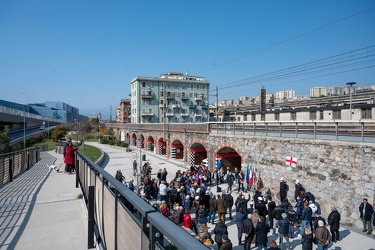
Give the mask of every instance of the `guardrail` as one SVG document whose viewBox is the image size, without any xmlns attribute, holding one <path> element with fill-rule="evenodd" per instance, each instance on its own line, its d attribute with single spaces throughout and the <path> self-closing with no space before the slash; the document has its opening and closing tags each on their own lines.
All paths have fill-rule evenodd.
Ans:
<svg viewBox="0 0 375 250">
<path fill-rule="evenodd" d="M 170 243 L 174 244 L 177 248 L 182 250 L 199 249 L 208 249 L 202 244 L 183 229 L 155 210 L 157 209 L 146 202 L 140 197 L 80 152 L 76 153 L 76 187 L 81 187 L 88 209 L 88 248 L 94 248 L 97 241 L 97 246 L 103 249 L 145 249 L 150 250 L 158 249 L 163 250 L 166 245 Z"/>
<path fill-rule="evenodd" d="M 297 138 L 332 140 L 340 141 L 363 142 L 368 142 L 375 143 L 375 120 L 347 121 L 340 121 L 336 120 L 334 121 L 279 121 L 243 122 L 209 122 L 209 129 L 211 133 L 262 136 L 278 137 Z"/>
<path fill-rule="evenodd" d="M 37 147 L 25 149 L 9 153 L 4 154 L 0 154 L 0 186 L 13 181 L 13 178 L 17 176 L 21 173 L 27 170 L 34 164 L 40 160 L 40 151 L 46 151 L 48 145 L 42 145 Z"/>
</svg>

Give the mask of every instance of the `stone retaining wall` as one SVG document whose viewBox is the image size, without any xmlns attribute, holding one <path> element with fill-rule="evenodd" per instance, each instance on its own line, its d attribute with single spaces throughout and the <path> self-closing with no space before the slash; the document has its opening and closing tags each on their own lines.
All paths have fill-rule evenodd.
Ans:
<svg viewBox="0 0 375 250">
<path fill-rule="evenodd" d="M 369 203 L 373 204 L 375 196 L 375 145 L 370 145 L 362 143 L 353 143 L 299 139 L 292 139 L 261 137 L 228 136 L 226 137 L 210 135 L 210 143 L 214 145 L 219 145 L 229 141 L 233 144 L 242 149 L 244 162 L 253 164 L 257 169 L 264 182 L 265 190 L 269 187 L 273 196 L 279 198 L 279 186 L 280 176 L 289 184 L 288 199 L 294 201 L 294 183 L 297 178 L 306 190 L 314 194 L 321 207 L 324 216 L 328 216 L 331 206 L 335 205 L 341 214 L 341 222 L 345 224 L 354 225 L 361 228 L 362 224 L 359 218 L 359 212 L 358 208 L 364 197 L 369 198 Z M 290 156 L 298 158 L 297 168 L 293 168 L 285 165 L 285 160 L 286 156 Z"/>
</svg>

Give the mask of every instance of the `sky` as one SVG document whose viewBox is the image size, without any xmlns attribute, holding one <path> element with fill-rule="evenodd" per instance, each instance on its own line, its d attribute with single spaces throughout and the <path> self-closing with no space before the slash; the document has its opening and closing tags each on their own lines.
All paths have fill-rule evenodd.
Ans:
<svg viewBox="0 0 375 250">
<path fill-rule="evenodd" d="M 156 77 L 169 72 L 180 72 L 195 76 L 202 76 L 211 83 L 211 94 L 215 95 L 214 88 L 218 86 L 219 100 L 237 99 L 241 96 L 259 96 L 261 86 L 265 86 L 267 93 L 285 90 L 294 89 L 297 95 L 308 95 L 311 87 L 345 86 L 347 82 L 357 81 L 357 86 L 375 84 L 375 61 L 372 53 L 375 43 L 375 0 L 321 0 L 309 1 L 287 0 L 251 1 L 247 0 L 227 1 L 218 0 L 214 1 L 191 0 L 187 1 L 142 1 L 66 0 L 62 1 L 40 0 L 0 0 L 0 99 L 22 103 L 42 103 L 46 101 L 61 101 L 78 108 L 81 114 L 94 115 L 101 111 L 104 119 L 108 119 L 111 105 L 113 118 L 121 99 L 129 98 L 131 80 L 138 76 Z M 327 67 L 320 64 L 311 64 L 316 61 L 328 63 Z M 299 72 L 304 73 L 297 76 L 291 76 Z M 337 58 L 330 62 L 327 58 Z M 216 102 L 212 95 L 211 102 Z"/>
</svg>

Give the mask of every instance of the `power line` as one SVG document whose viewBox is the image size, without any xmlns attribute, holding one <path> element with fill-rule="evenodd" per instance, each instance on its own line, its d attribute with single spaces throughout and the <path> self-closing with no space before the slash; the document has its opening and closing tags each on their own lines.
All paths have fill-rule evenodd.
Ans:
<svg viewBox="0 0 375 250">
<path fill-rule="evenodd" d="M 266 47 L 250 53 L 239 57 L 228 61 L 218 65 L 199 72 L 196 74 L 200 74 L 217 68 L 226 65 L 244 58 L 261 52 L 277 46 L 288 42 L 296 39 L 314 32 L 319 30 L 330 26 L 358 15 L 371 10 L 375 8 L 375 6 L 371 7 L 353 14 L 340 19 L 334 21 L 316 28 L 298 35 L 292 37 L 277 43 L 270 45 Z"/>
</svg>

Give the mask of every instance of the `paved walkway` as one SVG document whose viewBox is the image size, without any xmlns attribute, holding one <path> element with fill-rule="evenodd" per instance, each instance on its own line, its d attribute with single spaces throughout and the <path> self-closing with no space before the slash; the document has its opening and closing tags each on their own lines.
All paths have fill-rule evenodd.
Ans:
<svg viewBox="0 0 375 250">
<path fill-rule="evenodd" d="M 42 160 L 34 165 L 31 169 L 0 189 L 0 249 L 32 249 L 87 249 L 87 220 L 86 211 L 82 199 L 75 198 L 82 191 L 75 187 L 75 176 L 49 170 L 48 166 L 54 164 L 59 166 L 62 162 L 62 155 L 50 151 L 41 153 Z M 132 178 L 132 163 L 134 159 L 139 159 L 139 149 L 133 148 L 133 152 L 127 152 L 122 148 L 94 143 L 87 143 L 102 149 L 106 153 L 103 168 L 113 176 L 120 168 L 128 181 Z M 359 229 L 341 226 L 341 242 L 331 245 L 329 249 L 340 250 L 362 250 L 375 249 L 375 238 L 361 233 Z M 155 155 L 151 152 L 142 151 L 142 154 L 146 154 L 146 160 L 150 162 L 153 167 L 152 172 L 156 179 L 156 172 L 161 168 L 167 168 L 169 173 L 166 180 L 171 180 L 177 170 L 184 170 L 189 169 L 178 160 L 169 160 L 162 156 Z M 235 250 L 243 249 L 243 246 L 238 246 L 237 237 L 237 230 L 234 221 L 227 221 L 229 236 L 233 243 Z M 302 249 L 298 238 L 293 238 L 292 243 L 292 249 Z M 221 189 L 226 190 L 226 184 L 220 184 Z M 269 235 L 269 241 L 277 238 Z M 213 230 L 213 226 L 209 224 L 209 230 Z M 214 186 L 211 190 L 215 193 L 216 189 Z M 234 194 L 234 199 L 238 195 Z"/>
<path fill-rule="evenodd" d="M 57 154 L 53 151 L 41 152 L 41 160 L 27 171 L 16 178 L 12 182 L 5 185 L 0 189 L 0 249 L 40 250 L 44 249 L 48 250 L 53 249 L 87 249 L 87 218 L 83 201 L 82 199 L 77 199 L 77 195 L 81 192 L 80 188 L 75 188 L 75 175 L 63 174 L 63 165 L 61 168 L 62 172 L 50 171 L 49 166 L 53 164 L 60 166 L 62 163 L 62 155 Z"/>
<path fill-rule="evenodd" d="M 88 143 L 99 148 L 106 152 L 106 159 L 103 165 L 104 169 L 111 174 L 114 175 L 118 169 L 122 170 L 123 175 L 125 176 L 127 181 L 133 178 L 132 173 L 132 163 L 135 158 L 139 163 L 139 149 L 131 146 L 132 152 L 126 152 L 124 148 L 123 148 L 95 143 Z M 340 250 L 364 250 L 375 249 L 375 240 L 374 235 L 368 236 L 366 234 L 362 233 L 360 229 L 351 227 L 341 226 L 340 233 L 341 241 L 335 244 L 330 244 L 329 249 Z M 169 173 L 167 176 L 167 181 L 170 181 L 174 176 L 177 170 L 187 170 L 189 166 L 184 166 L 182 161 L 180 160 L 167 159 L 163 156 L 156 155 L 151 152 L 142 150 L 142 154 L 146 154 L 146 161 L 150 162 L 152 167 L 152 176 L 156 176 L 157 171 L 161 168 L 167 168 Z M 226 223 L 228 227 L 229 237 L 232 240 L 235 250 L 243 249 L 243 246 L 238 246 L 237 233 L 237 228 L 234 220 L 232 221 L 227 221 Z M 291 240 L 292 249 L 297 250 L 303 249 L 300 243 L 300 239 L 297 237 Z M 268 241 L 275 240 L 278 244 L 277 236 L 271 236 L 269 233 Z M 225 191 L 227 187 L 225 183 L 219 186 Z M 209 231 L 213 229 L 213 225 L 209 224 L 208 223 Z M 211 190 L 215 193 L 217 187 L 212 187 Z M 237 192 L 233 192 L 234 200 L 237 196 Z M 237 186 L 234 186 L 234 191 L 237 191 Z M 284 242 L 284 249 L 286 248 L 286 244 Z M 297 235 L 298 231 L 299 230 L 295 230 Z M 254 246 L 252 249 L 256 249 Z"/>
</svg>

